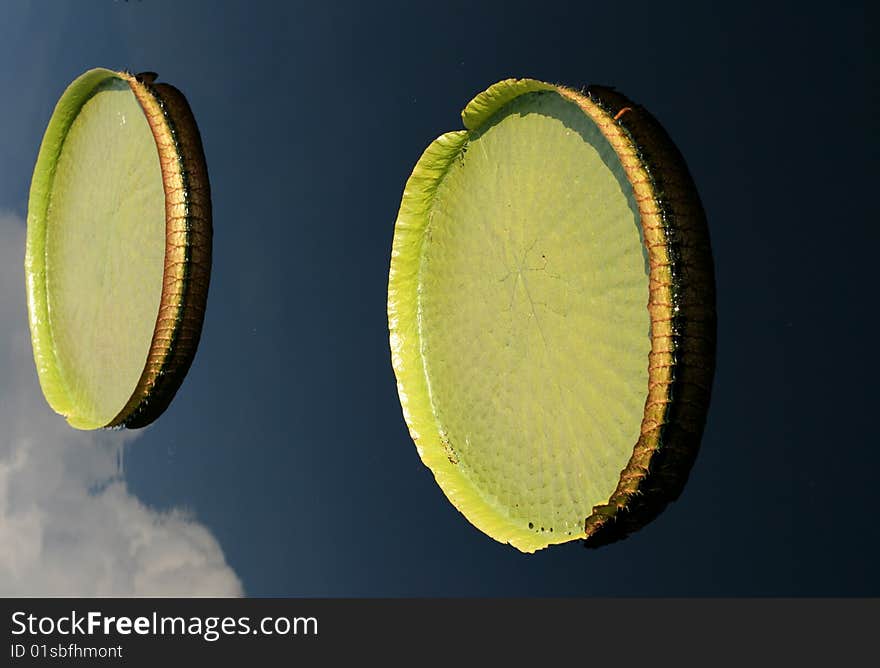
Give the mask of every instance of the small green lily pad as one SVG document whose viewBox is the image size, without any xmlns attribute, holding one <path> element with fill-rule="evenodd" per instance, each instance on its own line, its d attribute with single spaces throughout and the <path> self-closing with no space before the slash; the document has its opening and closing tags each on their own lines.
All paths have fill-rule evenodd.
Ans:
<svg viewBox="0 0 880 668">
<path fill-rule="evenodd" d="M 192 113 L 181 92 L 167 84 L 156 84 L 152 74 L 143 77 L 96 68 L 78 77 L 61 96 L 49 123 L 38 156 L 30 192 L 25 266 L 30 327 L 36 364 L 41 386 L 50 406 L 79 430 L 118 426 L 142 427 L 156 419 L 170 403 L 191 364 L 200 335 L 208 288 L 211 259 L 211 220 L 210 193 L 201 141 Z"/>
</svg>

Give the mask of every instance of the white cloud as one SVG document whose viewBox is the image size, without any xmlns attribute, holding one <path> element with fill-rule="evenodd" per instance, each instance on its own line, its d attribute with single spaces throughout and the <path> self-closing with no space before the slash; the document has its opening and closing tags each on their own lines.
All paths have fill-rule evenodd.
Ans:
<svg viewBox="0 0 880 668">
<path fill-rule="evenodd" d="M 77 432 L 47 406 L 38 386 L 29 340 L 23 276 L 24 224 L 17 217 L 0 212 L 0 595 L 131 596 L 233 596 L 243 594 L 239 579 L 227 564 L 217 541 L 206 528 L 182 511 L 160 513 L 143 505 L 128 490 L 116 462 L 126 442 L 137 437 L 137 432 Z"/>
</svg>

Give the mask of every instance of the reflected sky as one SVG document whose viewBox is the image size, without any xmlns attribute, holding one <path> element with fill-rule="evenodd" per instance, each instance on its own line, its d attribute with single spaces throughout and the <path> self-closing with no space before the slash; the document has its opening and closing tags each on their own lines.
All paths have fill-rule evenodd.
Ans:
<svg viewBox="0 0 880 668">
<path fill-rule="evenodd" d="M 0 419 L 0 594 L 41 586 L 59 593 L 204 591 L 289 596 L 508 595 L 880 595 L 880 530 L 870 518 L 880 453 L 874 445 L 874 251 L 880 241 L 867 196 L 878 134 L 877 61 L 864 12 L 801 4 L 796 16 L 771 7 L 707 6 L 684 13 L 652 3 L 588 7 L 588 3 L 187 3 L 147 0 L 140 2 L 8 2 L 0 6 L 0 241 L 2 245 Z M 593 551 L 572 543 L 525 556 L 478 533 L 445 499 L 415 451 L 402 419 L 388 349 L 385 301 L 393 225 L 405 181 L 422 150 L 442 132 L 461 128 L 459 110 L 475 93 L 508 76 L 528 76 L 578 87 L 589 82 L 615 86 L 658 116 L 687 158 L 706 207 L 716 259 L 719 302 L 719 359 L 712 406 L 702 450 L 682 497 L 649 526 L 623 542 Z M 27 194 L 37 149 L 55 102 L 71 79 L 95 66 L 155 71 L 186 93 L 202 132 L 213 192 L 215 236 L 214 269 L 203 337 L 195 362 L 172 406 L 155 424 L 127 438 L 124 476 L 115 471 L 119 434 L 77 435 L 38 396 L 26 332 L 21 269 Z M 117 556 L 136 543 L 149 545 L 128 568 Z"/>
<path fill-rule="evenodd" d="M 81 432 L 71 429 L 48 408 L 39 388 L 33 364 L 27 324 L 21 256 L 24 240 L 24 222 L 14 216 L 0 213 L 0 425 L 0 573 L 0 591 L 4 595 L 32 596 L 37 595 L 240 595 L 241 582 L 226 563 L 217 539 L 184 508 L 156 509 L 145 506 L 130 491 L 124 477 L 124 448 L 136 446 L 138 431 Z"/>
</svg>

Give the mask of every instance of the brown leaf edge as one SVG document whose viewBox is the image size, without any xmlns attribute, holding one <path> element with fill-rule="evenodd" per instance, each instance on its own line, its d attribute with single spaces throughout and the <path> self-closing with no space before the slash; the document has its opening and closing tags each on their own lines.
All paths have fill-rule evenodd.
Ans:
<svg viewBox="0 0 880 668">
<path fill-rule="evenodd" d="M 710 402 L 715 365 L 717 320 L 716 316 L 714 267 L 706 218 L 694 181 L 679 150 L 657 120 L 646 110 L 610 87 L 590 86 L 584 94 L 560 87 L 559 92 L 579 104 L 596 122 L 619 154 L 636 195 L 649 256 L 650 274 L 649 310 L 652 323 L 652 348 L 649 358 L 649 392 L 640 436 L 617 487 L 607 503 L 596 506 L 585 522 L 585 546 L 597 547 L 623 539 L 658 516 L 669 503 L 680 497 L 698 453 Z"/>
<path fill-rule="evenodd" d="M 179 90 L 167 83 L 154 83 L 155 76 L 136 76 L 122 71 L 119 75 L 128 82 L 142 107 L 157 143 L 165 193 L 166 229 L 166 247 L 161 302 L 146 364 L 132 397 L 108 427 L 142 428 L 154 421 L 164 412 L 178 391 L 192 363 L 200 340 L 210 282 L 213 231 L 210 187 L 201 137 L 189 104 Z"/>
</svg>

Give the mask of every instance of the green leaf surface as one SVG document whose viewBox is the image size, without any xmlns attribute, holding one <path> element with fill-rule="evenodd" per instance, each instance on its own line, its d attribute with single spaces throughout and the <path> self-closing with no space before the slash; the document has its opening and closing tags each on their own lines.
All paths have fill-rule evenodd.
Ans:
<svg viewBox="0 0 880 668">
<path fill-rule="evenodd" d="M 526 551 L 584 536 L 584 518 L 612 495 L 638 441 L 647 393 L 651 321 L 647 310 L 649 271 L 635 196 L 614 148 L 579 106 L 546 83 L 509 80 L 495 85 L 466 107 L 463 117 L 469 132 L 444 135 L 428 149 L 407 184 L 395 233 L 389 292 L 389 317 L 393 358 L 404 413 L 421 455 L 452 502 L 481 530 Z"/>
<path fill-rule="evenodd" d="M 155 140 L 143 111 L 128 83 L 107 69 L 89 70 L 69 87 L 57 105 L 42 144 L 33 179 L 29 207 L 26 268 L 34 352 L 41 383 L 48 402 L 76 428 L 91 429 L 108 425 L 128 401 L 144 368 L 158 314 L 161 295 L 165 249 L 165 199 L 161 169 Z"/>
</svg>

